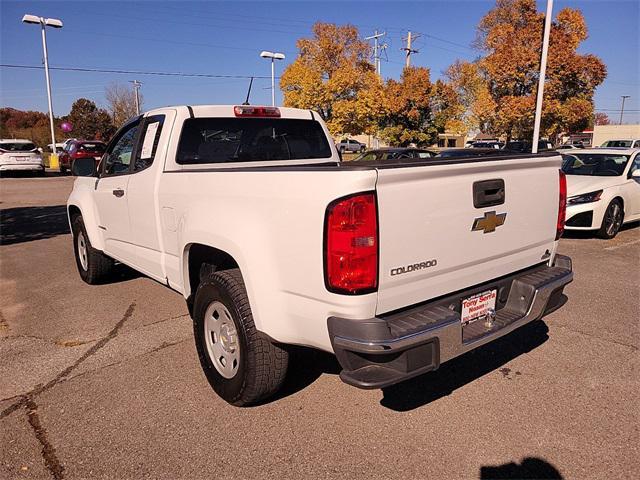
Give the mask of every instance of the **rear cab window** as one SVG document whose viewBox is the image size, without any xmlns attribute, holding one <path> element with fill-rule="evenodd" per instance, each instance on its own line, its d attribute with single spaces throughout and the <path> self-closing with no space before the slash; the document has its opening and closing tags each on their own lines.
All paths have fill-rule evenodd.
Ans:
<svg viewBox="0 0 640 480">
<path fill-rule="evenodd" d="M 211 118 L 194 118 L 185 120 L 179 142 L 176 160 L 178 164 L 215 164 L 233 162 L 259 162 L 283 160 L 297 160 L 328 159 L 332 157 L 332 152 L 324 131 L 319 122 L 313 120 L 278 118 L 251 118 L 213 117 Z"/>
<path fill-rule="evenodd" d="M 37 149 L 36 144 L 29 142 L 9 142 L 3 141 L 5 142 L 0 142 L 0 149 L 4 151 L 11 152 L 31 152 Z"/>
</svg>

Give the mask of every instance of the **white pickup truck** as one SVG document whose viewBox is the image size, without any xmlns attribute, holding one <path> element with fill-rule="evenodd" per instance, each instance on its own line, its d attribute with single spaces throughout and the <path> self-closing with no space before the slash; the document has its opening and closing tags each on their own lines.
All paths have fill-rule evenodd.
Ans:
<svg viewBox="0 0 640 480">
<path fill-rule="evenodd" d="M 78 270 L 84 282 L 98 283 L 117 260 L 183 294 L 193 319 L 197 353 L 210 384 L 221 397 L 235 405 L 248 405 L 275 393 L 284 380 L 288 362 L 287 344 L 304 345 L 334 353 L 343 369 L 339 377 L 346 383 L 363 388 L 381 388 L 438 368 L 441 364 L 545 315 L 564 304 L 563 287 L 572 280 L 571 259 L 556 254 L 557 241 L 563 230 L 567 187 L 555 152 L 474 157 L 417 159 L 342 163 L 323 120 L 311 110 L 250 106 L 180 106 L 153 110 L 128 122 L 111 140 L 97 170 L 92 158 L 74 162 L 75 184 L 67 204 Z"/>
</svg>

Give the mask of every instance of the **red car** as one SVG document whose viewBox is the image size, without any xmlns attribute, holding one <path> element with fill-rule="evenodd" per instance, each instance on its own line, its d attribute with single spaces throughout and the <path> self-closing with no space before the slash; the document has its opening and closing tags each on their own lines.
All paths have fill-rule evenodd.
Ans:
<svg viewBox="0 0 640 480">
<path fill-rule="evenodd" d="M 59 157 L 59 168 L 61 173 L 65 173 L 70 170 L 71 170 L 73 161 L 79 158 L 94 158 L 97 166 L 106 148 L 106 144 L 100 141 L 75 140 L 68 143 Z"/>
</svg>

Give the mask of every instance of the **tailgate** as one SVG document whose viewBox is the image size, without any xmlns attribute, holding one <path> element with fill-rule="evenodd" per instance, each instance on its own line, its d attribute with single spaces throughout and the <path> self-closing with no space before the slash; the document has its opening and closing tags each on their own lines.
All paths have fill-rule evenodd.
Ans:
<svg viewBox="0 0 640 480">
<path fill-rule="evenodd" d="M 554 251 L 558 207 L 560 155 L 545 157 L 522 157 L 439 165 L 434 163 L 412 167 L 378 169 L 377 193 L 379 214 L 380 262 L 377 314 L 382 314 L 494 279 L 545 261 Z M 504 182 L 504 199 L 495 191 L 501 185 L 500 180 Z M 477 193 L 476 205 L 499 204 L 488 206 L 474 206 L 474 182 L 479 182 L 475 188 Z"/>
</svg>

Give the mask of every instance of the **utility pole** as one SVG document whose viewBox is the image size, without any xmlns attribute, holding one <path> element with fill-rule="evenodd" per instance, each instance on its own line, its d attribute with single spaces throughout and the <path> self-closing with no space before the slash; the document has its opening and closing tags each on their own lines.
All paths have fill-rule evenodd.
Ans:
<svg viewBox="0 0 640 480">
<path fill-rule="evenodd" d="M 548 50 L 552 16 L 553 0 L 547 0 L 547 5 L 544 30 L 539 78 L 536 105 L 534 124 L 534 130 L 532 142 L 532 153 L 538 153 L 538 146 L 543 98 L 547 62 Z"/>
<path fill-rule="evenodd" d="M 134 81 L 130 81 L 133 85 L 135 92 L 135 98 L 136 114 L 140 116 L 140 105 L 139 90 L 142 83 L 137 80 L 132 80 Z"/>
<path fill-rule="evenodd" d="M 412 33 L 413 32 L 409 31 L 406 39 L 407 43 L 407 46 L 400 49 L 406 52 L 405 68 L 410 67 L 411 59 L 411 54 L 415 53 L 419 53 L 419 51 L 415 49 L 412 49 L 412 40 L 419 38 L 420 34 L 415 35 L 417 36 L 412 37 Z"/>
<path fill-rule="evenodd" d="M 387 48 L 386 43 L 381 45 L 379 43 L 379 38 L 385 37 L 386 32 L 379 33 L 376 29 L 373 36 L 365 37 L 365 40 L 374 40 L 374 50 L 373 54 L 374 62 L 374 67 L 377 74 L 381 76 L 381 70 L 380 59 L 381 57 L 380 52 Z"/>
<path fill-rule="evenodd" d="M 621 111 L 620 116 L 619 125 L 622 125 L 624 109 L 625 101 L 628 98 L 630 98 L 630 95 L 621 95 L 622 101 Z"/>
</svg>

